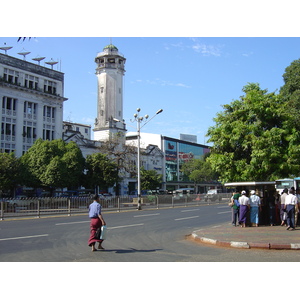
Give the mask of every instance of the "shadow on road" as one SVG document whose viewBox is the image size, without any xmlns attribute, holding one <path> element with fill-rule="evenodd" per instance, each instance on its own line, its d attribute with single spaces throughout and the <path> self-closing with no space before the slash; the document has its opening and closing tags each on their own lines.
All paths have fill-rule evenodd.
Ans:
<svg viewBox="0 0 300 300">
<path fill-rule="evenodd" d="M 158 249 L 144 250 L 140 250 L 132 248 L 128 249 L 108 249 L 107 251 L 107 249 L 103 252 L 114 252 L 118 254 L 134 253 L 137 252 L 143 253 L 154 252 L 164 250 L 162 249 Z M 101 252 L 103 251 L 99 251 L 97 252 Z"/>
</svg>

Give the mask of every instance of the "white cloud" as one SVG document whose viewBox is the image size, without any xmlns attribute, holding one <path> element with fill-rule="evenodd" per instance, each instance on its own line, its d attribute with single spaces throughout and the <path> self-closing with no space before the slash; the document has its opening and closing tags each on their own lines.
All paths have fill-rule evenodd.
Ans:
<svg viewBox="0 0 300 300">
<path fill-rule="evenodd" d="M 242 56 L 248 57 L 253 55 L 255 53 L 251 52 L 248 52 L 250 53 L 243 53 Z"/>
<path fill-rule="evenodd" d="M 193 45 L 192 48 L 195 52 L 202 54 L 204 56 L 221 56 L 221 50 L 220 46 L 209 45 L 198 43 L 197 43 Z"/>
<path fill-rule="evenodd" d="M 169 50 L 172 48 L 176 48 L 182 50 L 187 49 L 191 49 L 196 52 L 199 53 L 204 56 L 217 56 L 217 57 L 221 56 L 222 52 L 221 50 L 223 46 L 219 45 L 213 45 L 199 42 L 199 38 L 189 38 L 191 39 L 188 39 L 192 41 L 192 45 L 185 45 L 185 44 L 181 42 L 174 44 L 164 45 L 165 49 L 165 50 Z"/>
</svg>

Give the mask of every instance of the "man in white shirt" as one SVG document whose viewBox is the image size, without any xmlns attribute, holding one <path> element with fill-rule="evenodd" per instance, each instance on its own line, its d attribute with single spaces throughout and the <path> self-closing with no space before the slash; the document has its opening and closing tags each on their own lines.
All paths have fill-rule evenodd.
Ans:
<svg viewBox="0 0 300 300">
<path fill-rule="evenodd" d="M 250 207 L 250 201 L 248 197 L 246 195 L 246 191 L 242 191 L 241 193 L 242 195 L 238 200 L 240 204 L 240 209 L 239 222 L 241 226 L 242 227 L 246 227 L 247 215 L 248 212 Z"/>
<path fill-rule="evenodd" d="M 288 225 L 287 229 L 288 231 L 291 227 L 291 230 L 295 230 L 295 207 L 297 204 L 297 197 L 293 194 L 295 193 L 293 189 L 290 189 L 288 194 L 285 199 L 285 207 L 287 214 L 287 225 Z"/>
<path fill-rule="evenodd" d="M 281 226 L 282 226 L 286 223 L 285 212 L 285 199 L 288 193 L 288 189 L 286 187 L 283 191 L 283 192 L 280 197 L 280 210 Z"/>
</svg>

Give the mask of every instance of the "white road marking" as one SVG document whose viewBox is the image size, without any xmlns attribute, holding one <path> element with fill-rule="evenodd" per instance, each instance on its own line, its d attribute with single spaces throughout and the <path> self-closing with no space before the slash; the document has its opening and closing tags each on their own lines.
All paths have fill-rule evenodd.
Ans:
<svg viewBox="0 0 300 300">
<path fill-rule="evenodd" d="M 44 235 L 40 235 L 28 236 L 18 237 L 8 238 L 0 239 L 0 241 L 15 240 L 22 239 L 33 238 L 44 237 L 50 235 L 48 234 L 42 234 Z"/>
<path fill-rule="evenodd" d="M 182 218 L 175 219 L 175 221 L 185 220 L 188 219 L 197 218 L 200 216 L 194 216 L 190 217 Z"/>
<path fill-rule="evenodd" d="M 68 225 L 75 224 L 86 223 L 90 223 L 90 221 L 80 221 L 76 222 L 72 222 L 60 223 L 54 224 L 57 225 Z"/>
<path fill-rule="evenodd" d="M 225 211 L 223 212 L 218 212 L 218 214 L 231 213 L 231 211 Z"/>
<path fill-rule="evenodd" d="M 126 225 L 111 227 L 106 228 L 109 230 L 113 229 L 124 228 L 138 226 L 142 226 L 145 224 L 143 223 L 139 223 L 141 224 L 136 224 Z"/>
<path fill-rule="evenodd" d="M 188 212 L 200 210 L 201 209 L 192 209 L 188 210 L 183 210 L 180 212 Z"/>
<path fill-rule="evenodd" d="M 133 217 L 144 217 L 151 216 L 160 215 L 160 213 L 154 213 L 156 214 L 151 214 L 141 215 L 137 215 Z"/>
</svg>

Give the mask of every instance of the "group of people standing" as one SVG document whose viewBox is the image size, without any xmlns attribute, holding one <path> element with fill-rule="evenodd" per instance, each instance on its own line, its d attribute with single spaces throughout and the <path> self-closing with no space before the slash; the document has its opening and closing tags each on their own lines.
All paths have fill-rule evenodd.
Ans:
<svg viewBox="0 0 300 300">
<path fill-rule="evenodd" d="M 238 191 L 234 192 L 229 204 L 232 208 L 232 225 L 237 227 L 238 223 L 241 227 L 245 227 L 248 223 L 257 228 L 261 222 L 261 219 L 268 219 L 268 223 L 272 226 L 276 225 L 276 211 L 277 213 L 276 204 L 280 211 L 281 226 L 287 225 L 287 230 L 295 230 L 297 222 L 300 205 L 300 190 L 295 191 L 293 188 L 289 190 L 285 189 L 280 196 L 275 192 L 265 191 L 263 199 L 258 196 L 255 190 L 250 190 L 250 196 L 248 197 L 246 192 L 244 189 L 241 193 Z"/>
<path fill-rule="evenodd" d="M 294 230 L 297 224 L 300 205 L 300 189 L 295 190 L 293 187 L 289 190 L 285 188 L 280 196 L 280 215 L 281 223 L 280 225 L 282 226 L 286 225 L 288 231 L 289 229 Z"/>
</svg>

